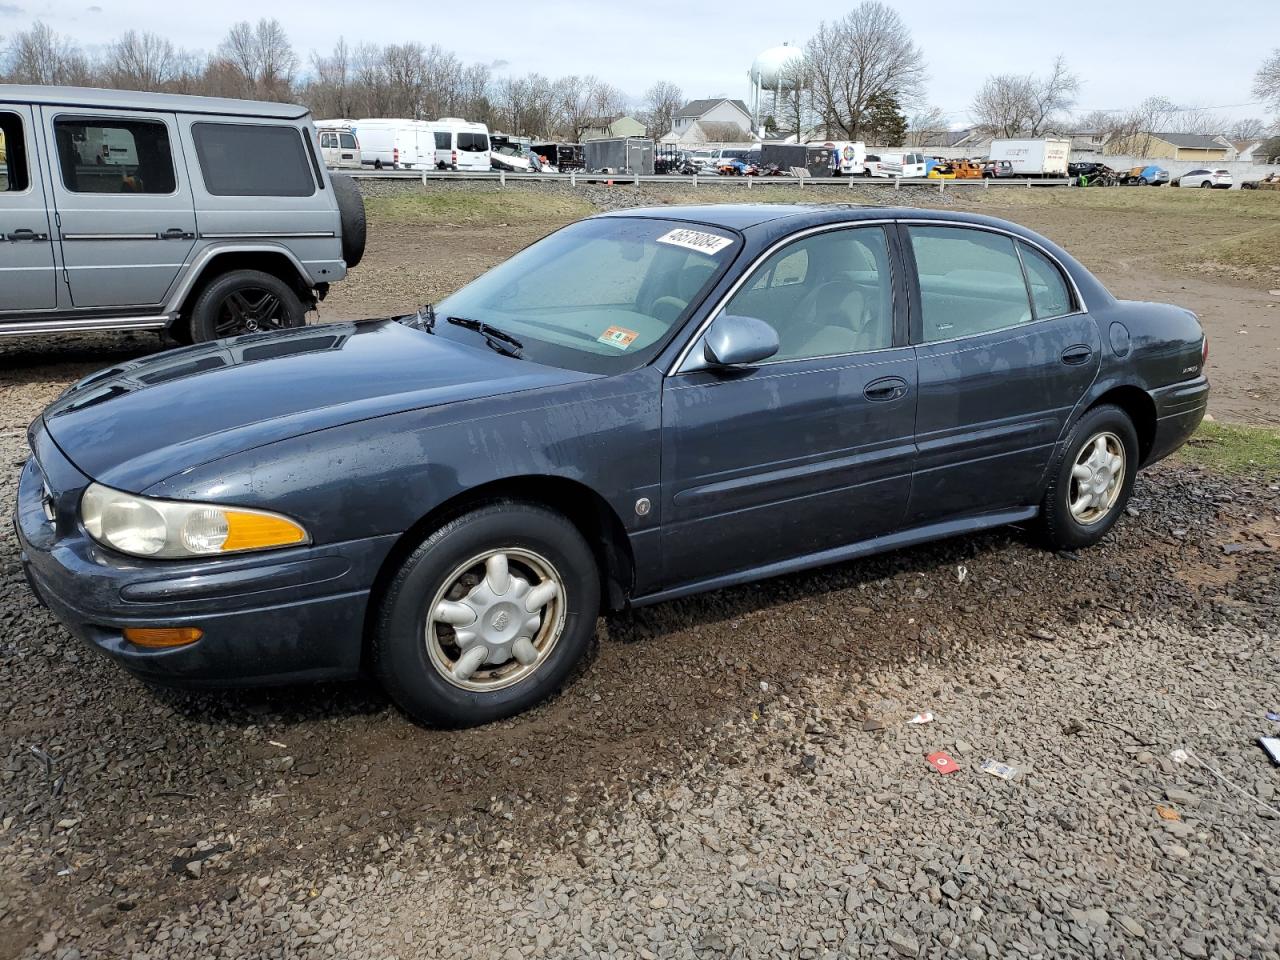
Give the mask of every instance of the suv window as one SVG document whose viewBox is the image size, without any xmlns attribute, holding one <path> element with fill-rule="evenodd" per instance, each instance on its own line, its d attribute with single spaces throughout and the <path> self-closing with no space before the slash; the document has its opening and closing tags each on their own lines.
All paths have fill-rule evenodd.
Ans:
<svg viewBox="0 0 1280 960">
<path fill-rule="evenodd" d="M 467 152 L 483 152 L 490 149 L 489 139 L 485 134 L 461 132 L 457 134 L 458 146 L 459 150 Z"/>
<path fill-rule="evenodd" d="M 68 191 L 76 193 L 106 193 L 172 194 L 177 188 L 168 130 L 165 124 L 159 121 L 106 118 L 60 118 L 54 120 L 54 132 L 63 183 Z"/>
<path fill-rule="evenodd" d="M 1196 169 L 1188 172 L 1185 176 L 1200 175 L 1207 174 L 1209 171 L 1206 169 Z"/>
<path fill-rule="evenodd" d="M 909 231 L 919 276 L 924 342 L 956 339 L 1020 325 L 1031 321 L 1032 313 L 1022 268 L 1011 237 L 980 230 L 954 227 L 912 227 Z"/>
<path fill-rule="evenodd" d="M 21 192 L 27 190 L 30 184 L 26 159 L 26 148 L 22 120 L 16 113 L 0 112 L 0 192 Z"/>
<path fill-rule="evenodd" d="M 878 226 L 828 231 L 797 241 L 774 253 L 758 267 L 751 281 L 733 296 L 723 311 L 728 314 L 751 316 L 768 322 L 778 333 L 781 348 L 772 360 L 796 360 L 882 349 L 893 345 L 893 308 L 891 270 L 885 231 Z"/>
<path fill-rule="evenodd" d="M 1040 251 L 1027 244 L 1019 242 L 1018 247 L 1025 267 L 1033 305 L 1037 319 L 1057 317 L 1073 312 L 1074 306 L 1068 286 L 1058 267 Z"/>
<path fill-rule="evenodd" d="M 301 132 L 294 126 L 201 122 L 192 124 L 192 133 L 206 190 L 214 196 L 266 196 L 297 197 L 310 196 L 315 193 L 315 182 L 309 164 Z"/>
</svg>

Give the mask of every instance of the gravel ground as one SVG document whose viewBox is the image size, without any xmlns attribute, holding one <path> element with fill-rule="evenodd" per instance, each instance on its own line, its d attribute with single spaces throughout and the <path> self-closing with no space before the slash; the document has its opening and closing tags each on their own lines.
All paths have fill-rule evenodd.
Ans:
<svg viewBox="0 0 1280 960">
<path fill-rule="evenodd" d="M 74 644 L 25 591 L 8 525 L 0 534 L 0 957 L 113 958 L 761 957 L 1280 957 L 1280 775 L 1254 741 L 1280 729 L 1263 715 L 1280 707 L 1280 477 L 1226 478 L 1173 461 L 1141 475 L 1131 513 L 1100 547 L 1074 555 L 1045 553 L 1012 528 L 675 602 L 602 621 L 598 648 L 565 693 L 521 718 L 477 730 L 444 733 L 415 728 L 364 683 L 211 696 L 151 689 Z M 70 379 L 155 346 L 142 340 L 25 344 L 0 352 L 0 505 L 10 511 L 28 422 Z M 961 769 L 942 776 L 924 758 L 942 749 Z M 980 769 L 989 758 L 1019 770 L 1008 782 Z M 927 709 L 931 723 L 906 722 Z"/>
</svg>

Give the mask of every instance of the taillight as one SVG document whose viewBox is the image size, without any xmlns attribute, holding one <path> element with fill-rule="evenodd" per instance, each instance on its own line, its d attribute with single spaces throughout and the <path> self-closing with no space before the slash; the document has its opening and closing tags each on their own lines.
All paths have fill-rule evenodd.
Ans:
<svg viewBox="0 0 1280 960">
<path fill-rule="evenodd" d="M 399 152 L 398 147 L 393 147 L 393 165 L 398 164 L 399 160 Z"/>
<path fill-rule="evenodd" d="M 456 150 L 451 152 L 451 165 L 457 166 L 458 155 Z"/>
<path fill-rule="evenodd" d="M 1209 343 L 1206 335 L 1202 335 L 1202 369 L 1206 366 L 1209 355 Z"/>
</svg>

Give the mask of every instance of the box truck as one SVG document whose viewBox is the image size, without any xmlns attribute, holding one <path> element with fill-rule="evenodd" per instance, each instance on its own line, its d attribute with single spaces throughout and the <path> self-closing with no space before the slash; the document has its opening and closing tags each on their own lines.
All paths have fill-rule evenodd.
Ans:
<svg viewBox="0 0 1280 960">
<path fill-rule="evenodd" d="M 991 161 L 1008 161 L 1015 177 L 1067 177 L 1071 143 L 1068 139 L 1040 138 L 1036 139 L 998 139 L 992 141 L 990 155 Z"/>
</svg>

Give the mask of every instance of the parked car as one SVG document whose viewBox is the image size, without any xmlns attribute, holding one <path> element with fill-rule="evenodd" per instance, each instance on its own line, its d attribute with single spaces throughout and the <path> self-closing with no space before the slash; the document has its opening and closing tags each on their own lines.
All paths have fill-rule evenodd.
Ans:
<svg viewBox="0 0 1280 960">
<path fill-rule="evenodd" d="M 1016 174 L 1010 161 L 1006 160 L 992 160 L 988 159 L 982 163 L 982 178 L 1003 178 L 1014 177 Z"/>
<path fill-rule="evenodd" d="M 1241 189 L 1246 190 L 1280 190 L 1280 175 L 1272 171 L 1259 180 L 1247 181 L 1242 182 Z"/>
<path fill-rule="evenodd" d="M 1120 182 L 1130 185 L 1167 185 L 1170 181 L 1170 175 L 1168 171 L 1156 164 L 1131 168 Z"/>
<path fill-rule="evenodd" d="M 877 167 L 872 172 L 872 176 L 885 177 L 922 178 L 927 176 L 928 164 L 924 155 L 919 153 L 895 154 L 882 154 Z"/>
<path fill-rule="evenodd" d="M 1231 172 L 1225 169 L 1211 169 L 1204 168 L 1188 171 L 1172 181 L 1172 186 L 1187 187 L 1229 189 L 1233 184 L 1233 178 Z"/>
<path fill-rule="evenodd" d="M 362 163 L 359 143 L 355 134 L 353 125 L 338 125 L 332 121 L 326 122 L 320 121 L 317 125 L 322 161 L 329 169 L 361 169 Z"/>
<path fill-rule="evenodd" d="M 352 179 L 328 172 L 319 160 L 317 135 L 306 108 L 295 105 L 66 87 L 0 85 L 0 131 L 6 144 L 4 191 L 0 191 L 0 277 L 0 335 L 102 331 L 162 330 L 187 341 L 303 325 L 306 313 L 361 260 L 365 239 L 364 206 Z"/>
<path fill-rule="evenodd" d="M 119 364 L 74 384 L 30 426 L 31 455 L 18 482 L 16 519 L 23 565 L 33 589 L 73 634 L 136 673 L 166 683 L 240 684 L 353 676 L 366 667 L 410 716 L 430 724 L 469 725 L 511 716 L 561 687 L 590 645 L 598 615 L 1003 524 L 1032 523 L 1052 549 L 1077 549 L 1099 542 L 1124 514 L 1136 473 L 1186 442 L 1207 405 L 1206 340 L 1195 315 L 1179 306 L 1116 300 L 1080 263 L 1050 241 L 1012 223 L 958 211 L 767 204 L 652 208 L 601 215 L 564 227 L 417 315 L 231 339 Z"/>
</svg>

